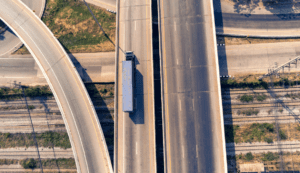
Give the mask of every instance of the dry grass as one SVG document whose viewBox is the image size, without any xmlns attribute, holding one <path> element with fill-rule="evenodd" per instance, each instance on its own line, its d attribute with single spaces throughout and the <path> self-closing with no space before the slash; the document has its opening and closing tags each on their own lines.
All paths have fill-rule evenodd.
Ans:
<svg viewBox="0 0 300 173">
<path fill-rule="evenodd" d="M 93 5 L 89 5 L 94 14 L 106 33 L 104 34 L 101 30 L 97 23 L 95 21 L 85 4 L 81 1 L 73 0 L 48 0 L 46 6 L 44 14 L 42 18 L 43 22 L 45 23 L 62 45 L 68 53 L 78 53 L 103 52 L 114 51 L 115 47 L 113 43 L 115 39 L 115 35 L 116 15 L 108 12 L 106 10 Z M 25 54 L 29 53 L 26 48 L 22 48 L 15 53 L 17 54 Z"/>
</svg>

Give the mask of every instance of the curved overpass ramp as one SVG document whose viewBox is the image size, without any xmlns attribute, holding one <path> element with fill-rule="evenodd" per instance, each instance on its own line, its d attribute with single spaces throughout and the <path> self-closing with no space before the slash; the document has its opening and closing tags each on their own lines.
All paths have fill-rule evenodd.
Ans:
<svg viewBox="0 0 300 173">
<path fill-rule="evenodd" d="M 218 58 L 216 50 L 216 43 L 212 0 L 188 0 L 184 1 L 176 0 L 159 0 L 158 5 L 159 12 L 160 42 L 162 97 L 163 119 L 165 162 L 165 169 L 167 173 L 176 173 L 189 172 L 198 173 L 202 172 L 217 173 L 223 173 L 227 172 L 226 154 L 220 89 Z"/>
<path fill-rule="evenodd" d="M 0 57 L 3 57 L 9 55 L 13 52 L 20 48 L 23 44 L 19 38 L 9 29 L 6 29 L 2 34 L 0 31 L 0 37 L 2 37 L 2 39 L 0 39 L 0 48 L 1 46 L 0 53 Z M 46 0 L 23 0 L 21 1 L 32 10 L 34 10 L 36 15 L 38 15 L 41 19 L 45 6 L 45 4 Z"/>
<path fill-rule="evenodd" d="M 78 172 L 87 173 L 112 173 L 112 168 L 105 141 L 100 124 L 92 103 L 82 82 L 75 68 L 70 59 L 62 47 L 50 31 L 34 13 L 19 0 L 0 0 L 0 18 L 14 31 L 27 47 L 35 59 L 42 71 L 54 94 L 56 100 L 59 106 L 65 122 L 68 133 L 70 138 Z"/>
</svg>

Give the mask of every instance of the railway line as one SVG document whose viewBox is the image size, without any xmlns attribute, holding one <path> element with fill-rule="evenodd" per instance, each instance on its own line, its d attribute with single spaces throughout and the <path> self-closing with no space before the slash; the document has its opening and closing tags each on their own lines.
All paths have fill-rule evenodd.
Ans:
<svg viewBox="0 0 300 173">
<path fill-rule="evenodd" d="M 262 116 L 256 117 L 258 116 L 241 117 L 237 117 L 227 118 L 224 116 L 224 124 L 227 125 L 239 125 L 257 123 L 273 123 L 276 121 L 279 123 L 292 123 L 299 122 L 299 120 L 293 116 L 291 115 L 284 115 L 280 116 L 267 116 L 269 117 Z"/>
<path fill-rule="evenodd" d="M 37 148 L 33 147 L 28 147 L 30 148 L 15 148 L 1 149 L 0 152 L 0 159 L 17 159 L 36 158 L 46 159 L 65 158 L 74 158 L 74 156 L 71 148 L 66 149 L 60 148 L 47 148 L 39 147 L 39 152 L 37 152 Z"/>
<path fill-rule="evenodd" d="M 268 144 L 269 143 L 249 143 L 237 144 L 227 143 L 226 145 L 226 149 L 227 155 L 245 154 L 250 152 L 253 153 L 258 153 L 277 152 L 293 152 L 300 151 L 300 141 L 286 141 L 278 143 L 276 142 Z"/>
</svg>

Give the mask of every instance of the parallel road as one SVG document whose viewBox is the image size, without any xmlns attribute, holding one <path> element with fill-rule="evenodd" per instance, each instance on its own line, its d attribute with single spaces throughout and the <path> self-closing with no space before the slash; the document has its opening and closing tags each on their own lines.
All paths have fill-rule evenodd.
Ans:
<svg viewBox="0 0 300 173">
<path fill-rule="evenodd" d="M 0 18 L 14 31 L 27 47 L 37 62 L 49 84 L 61 111 L 70 139 L 75 159 L 78 172 L 89 173 L 112 173 L 112 168 L 107 148 L 102 130 L 93 105 L 81 80 L 70 59 L 62 47 L 50 31 L 34 13 L 19 0 L 0 0 Z"/>
<path fill-rule="evenodd" d="M 117 99 L 115 111 L 117 113 L 115 121 L 116 132 L 115 153 L 116 164 L 115 167 L 115 172 L 122 173 L 156 173 L 155 131 L 154 118 L 154 87 L 152 51 L 152 31 L 151 8 L 151 0 L 118 0 L 119 8 L 117 13 L 119 21 L 117 25 L 119 29 L 117 31 L 119 36 L 117 58 L 117 69 L 116 90 Z M 124 113 L 122 110 L 122 66 L 121 62 L 125 59 L 123 51 L 133 51 L 136 59 L 135 60 L 136 67 L 135 72 L 135 85 L 134 89 L 135 95 L 135 109 L 133 113 Z"/>
<path fill-rule="evenodd" d="M 31 55 L 12 55 L 4 58 L 0 58 L 0 86 L 11 86 L 15 83 L 23 85 L 44 85 L 48 83 L 45 78 L 37 64 Z M 114 82 L 115 78 L 115 52 L 104 52 L 102 53 L 83 53 L 69 54 L 69 55 L 81 78 L 85 82 Z"/>
<path fill-rule="evenodd" d="M 245 36 L 272 37 L 300 37 L 300 14 L 295 14 L 291 17 L 287 14 L 280 15 L 262 14 L 252 14 L 248 16 L 232 13 L 225 13 L 215 12 L 216 21 L 215 19 L 216 26 L 216 30 L 217 34 L 228 34 Z"/>
<path fill-rule="evenodd" d="M 220 89 L 217 52 L 216 51 L 216 39 L 214 29 L 214 22 L 212 0 L 188 0 L 184 1 L 176 0 L 159 0 L 158 4 L 159 14 L 160 44 L 162 97 L 165 159 L 165 172 L 170 173 L 201 173 L 205 172 L 214 173 L 223 173 L 227 172 L 226 154 Z"/>
</svg>

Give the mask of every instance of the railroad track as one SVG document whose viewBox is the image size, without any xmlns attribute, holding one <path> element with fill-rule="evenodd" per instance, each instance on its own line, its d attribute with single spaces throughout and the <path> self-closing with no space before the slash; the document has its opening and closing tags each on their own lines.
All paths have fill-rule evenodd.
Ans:
<svg viewBox="0 0 300 173">
<path fill-rule="evenodd" d="M 249 152 L 254 153 L 258 153 L 277 152 L 281 151 L 284 152 L 293 152 L 300 151 L 300 142 L 298 141 L 287 141 L 277 144 L 279 143 L 274 143 L 270 144 L 262 143 L 245 144 L 229 145 L 227 143 L 226 149 L 227 155 L 245 154 Z"/>
</svg>

